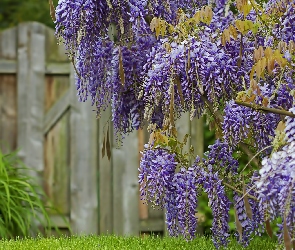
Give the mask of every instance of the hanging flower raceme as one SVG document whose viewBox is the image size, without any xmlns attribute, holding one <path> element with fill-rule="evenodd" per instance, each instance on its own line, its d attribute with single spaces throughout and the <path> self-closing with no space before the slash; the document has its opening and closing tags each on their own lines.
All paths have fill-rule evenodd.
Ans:
<svg viewBox="0 0 295 250">
<path fill-rule="evenodd" d="M 262 162 L 262 167 L 259 172 L 260 176 L 258 180 L 255 182 L 261 205 L 268 203 L 267 211 L 270 215 L 270 220 L 280 215 L 286 222 L 288 233 L 291 234 L 291 238 L 294 238 L 295 208 L 295 145 L 295 118 L 287 117 L 285 130 L 286 138 L 285 136 L 286 145 L 280 150 L 271 154 L 270 157 L 265 157 Z M 290 111 L 295 115 L 295 108 L 291 108 Z"/>
<path fill-rule="evenodd" d="M 211 231 L 212 231 L 213 243 L 217 248 L 228 245 L 229 240 L 229 224 L 228 226 L 229 218 L 230 202 L 225 192 L 224 186 L 222 185 L 221 180 L 218 175 L 218 172 L 212 172 L 213 169 L 211 165 L 207 165 L 208 171 L 205 176 L 204 185 L 204 189 L 208 196 L 209 200 L 209 205 L 212 210 L 213 219 Z"/>
<path fill-rule="evenodd" d="M 171 190 L 173 185 L 172 182 L 175 172 L 176 167 L 178 163 L 175 158 L 175 155 L 168 152 L 167 150 L 159 148 L 155 149 L 150 148 L 150 145 L 145 145 L 145 149 L 142 154 L 139 171 L 139 181 L 141 193 L 142 198 L 147 201 L 151 201 L 154 205 L 158 206 L 163 207 L 166 200 L 165 196 L 167 191 Z"/>
<path fill-rule="evenodd" d="M 200 168 L 195 165 L 187 169 L 181 168 L 179 172 L 174 175 L 173 183 L 175 195 L 177 212 L 178 228 L 178 234 L 182 234 L 185 238 L 192 239 L 196 237 L 197 219 L 196 215 L 197 211 L 197 198 L 199 194 L 201 181 L 200 176 Z M 171 200 L 166 200 L 168 204 Z"/>
</svg>

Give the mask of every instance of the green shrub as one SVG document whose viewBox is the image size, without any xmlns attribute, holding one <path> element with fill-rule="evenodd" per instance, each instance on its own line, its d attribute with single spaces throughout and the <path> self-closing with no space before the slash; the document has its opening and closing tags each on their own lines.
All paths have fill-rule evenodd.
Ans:
<svg viewBox="0 0 295 250">
<path fill-rule="evenodd" d="M 38 186 L 33 178 L 25 174 L 29 171 L 33 171 L 25 167 L 18 158 L 15 153 L 3 155 L 0 149 L 0 238 L 11 238 L 17 236 L 23 237 L 31 235 L 39 231 L 40 232 L 38 225 L 46 227 L 43 228 L 51 228 L 50 220 L 46 209 L 43 204 L 42 199 L 43 194 L 42 189 Z"/>
</svg>

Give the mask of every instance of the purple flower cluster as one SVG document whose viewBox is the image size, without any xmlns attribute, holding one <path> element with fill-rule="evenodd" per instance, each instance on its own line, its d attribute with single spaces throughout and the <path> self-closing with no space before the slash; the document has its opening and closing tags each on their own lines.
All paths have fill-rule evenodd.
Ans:
<svg viewBox="0 0 295 250">
<path fill-rule="evenodd" d="M 79 45 L 81 48 L 77 57 L 76 68 L 80 76 L 76 75 L 76 86 L 80 100 L 81 101 L 86 101 L 89 96 L 92 102 L 92 105 L 96 107 L 97 112 L 97 116 L 100 117 L 101 111 L 105 109 L 108 105 L 110 101 L 112 92 L 112 86 L 110 82 L 110 76 L 111 72 L 106 69 L 111 66 L 111 58 L 113 46 L 114 43 L 103 40 L 97 40 L 91 55 L 90 55 L 88 50 L 84 49 L 82 45 Z"/>
<path fill-rule="evenodd" d="M 163 149 L 155 149 L 153 150 L 149 148 L 148 149 L 149 145 L 145 145 L 146 149 L 143 153 L 140 164 L 139 173 L 139 180 L 141 195 L 145 200 L 153 202 L 157 206 L 163 207 L 165 202 L 165 193 L 172 189 L 172 182 L 174 175 L 176 167 L 178 163 L 175 158 L 175 154 L 171 154 L 167 151 Z"/>
<path fill-rule="evenodd" d="M 79 45 L 81 44 L 91 46 L 92 49 L 96 44 L 96 37 L 104 37 L 103 32 L 107 29 L 108 25 L 107 19 L 108 7 L 106 1 L 100 1 L 98 5 L 97 2 L 93 0 L 79 0 L 75 1 L 67 0 L 60 0 L 56 8 L 56 32 L 57 36 L 62 37 L 67 49 L 71 56 L 75 56 Z"/>
<path fill-rule="evenodd" d="M 295 41 L 295 29 L 294 25 L 295 21 L 295 8 L 294 3 L 288 5 L 286 10 L 284 14 L 281 19 L 282 26 L 281 33 L 282 40 L 286 42 L 293 41 Z"/>
<path fill-rule="evenodd" d="M 265 157 L 262 162 L 262 169 L 259 171 L 260 177 L 255 183 L 257 187 L 259 200 L 262 206 L 267 204 L 267 210 L 270 215 L 270 219 L 279 216 L 286 220 L 287 226 L 292 238 L 294 237 L 295 209 L 295 143 L 294 135 L 295 133 L 295 119 L 290 117 L 286 118 L 286 126 L 285 130 L 286 138 L 286 145 L 279 151 L 272 153 L 270 157 Z M 295 114 L 295 107 L 289 110 Z"/>
<path fill-rule="evenodd" d="M 197 186 L 198 182 L 197 173 L 197 166 L 194 166 L 187 169 L 183 168 L 177 173 L 175 175 L 173 181 L 175 194 L 175 199 L 177 210 L 178 229 L 178 233 L 180 233 L 185 237 L 191 239 L 195 237 L 197 224 L 196 211 L 197 213 L 197 199 L 198 193 Z M 171 200 L 166 200 L 168 204 Z"/>
<path fill-rule="evenodd" d="M 166 221 L 169 233 L 172 237 L 181 234 L 186 238 L 191 239 L 195 237 L 197 222 L 196 214 L 197 210 L 197 198 L 202 178 L 200 168 L 196 165 L 192 166 L 187 169 L 182 167 L 179 172 L 175 173 L 177 162 L 174 154 L 170 154 L 167 150 L 161 149 L 149 149 L 147 144 L 140 164 L 139 182 L 141 187 L 141 196 L 146 200 L 153 202 L 154 205 L 159 206 L 166 209 Z"/>
<path fill-rule="evenodd" d="M 209 152 L 207 155 L 208 161 L 207 159 L 208 164 L 212 165 L 215 171 L 224 171 L 225 176 L 230 173 L 232 174 L 236 174 L 239 166 L 239 164 L 237 160 L 233 158 L 232 154 L 234 153 L 227 143 L 221 142 L 220 140 L 216 140 L 214 144 L 209 146 Z"/>
<path fill-rule="evenodd" d="M 212 172 L 213 169 L 211 165 L 207 165 L 208 171 L 205 177 L 204 184 L 204 189 L 208 196 L 209 200 L 209 206 L 211 207 L 213 216 L 212 228 L 211 228 L 213 236 L 213 241 L 214 245 L 218 248 L 222 246 L 226 246 L 228 243 L 230 234 L 229 233 L 229 224 L 228 226 L 229 218 L 230 202 L 225 192 L 224 186 L 222 185 L 221 180 L 218 175 L 218 172 Z"/>
<path fill-rule="evenodd" d="M 245 107 L 235 104 L 234 100 L 233 101 L 228 102 L 224 110 L 224 118 L 223 127 L 224 135 L 224 139 L 227 143 L 233 147 L 234 147 L 245 138 L 247 138 L 250 131 L 250 127 L 252 111 L 250 108 Z"/>
<path fill-rule="evenodd" d="M 245 245 L 245 247 L 249 245 L 250 238 L 252 230 L 252 222 L 248 216 L 247 216 L 245 207 L 244 200 L 240 198 L 242 197 L 235 192 L 234 193 L 233 198 L 237 215 L 237 219 L 238 219 L 240 224 L 242 228 L 241 231 L 242 229 L 241 235 L 237 234 L 238 240 L 244 247 Z M 237 221 L 236 224 L 237 226 Z"/>
<path fill-rule="evenodd" d="M 253 190 L 253 187 L 255 187 L 255 182 L 259 175 L 257 171 L 254 171 L 253 175 L 250 182 L 247 186 L 247 188 L 246 192 L 248 192 L 250 196 L 251 195 L 257 198 L 257 200 L 248 197 L 248 200 L 251 208 L 252 214 L 252 218 L 251 222 L 252 232 L 253 232 L 257 235 L 261 236 L 261 233 L 264 232 L 264 223 L 265 225 L 264 217 L 267 206 L 265 204 L 263 205 L 259 204 L 258 196 L 257 192 Z"/>
<path fill-rule="evenodd" d="M 248 137 L 253 136 L 253 144 L 260 150 L 271 144 L 272 138 L 274 138 L 275 130 L 279 120 L 279 116 L 271 113 L 267 114 L 236 104 L 233 100 L 227 103 L 227 104 L 224 110 L 225 111 L 223 125 L 224 139 L 231 147 L 235 148 L 235 146 Z"/>
</svg>

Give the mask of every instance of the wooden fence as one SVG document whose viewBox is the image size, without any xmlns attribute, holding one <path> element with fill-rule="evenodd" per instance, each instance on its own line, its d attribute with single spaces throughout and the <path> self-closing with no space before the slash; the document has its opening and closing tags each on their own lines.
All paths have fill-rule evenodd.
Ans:
<svg viewBox="0 0 295 250">
<path fill-rule="evenodd" d="M 142 203 L 139 198 L 138 175 L 138 169 L 140 156 L 139 152 L 147 139 L 147 134 L 142 130 L 133 132 L 124 141 L 124 146 L 117 150 L 111 129 L 112 147 L 112 156 L 109 162 L 106 157 L 102 159 L 101 154 L 103 135 L 103 128 L 110 116 L 109 108 L 98 121 L 89 103 L 79 103 L 74 84 L 74 71 L 65 53 L 63 46 L 58 46 L 52 30 L 39 23 L 31 22 L 20 24 L 16 27 L 0 32 L 0 142 L 11 149 L 19 149 L 19 155 L 26 165 L 36 170 L 38 179 L 46 193 L 60 212 L 69 222 L 75 234 L 103 234 L 112 233 L 120 235 L 137 235 L 141 232 L 164 232 L 165 228 L 163 211 L 154 210 Z M 184 115 L 182 119 L 177 123 L 180 139 L 187 133 L 191 133 L 190 143 L 194 145 L 200 155 L 203 151 L 203 125 L 202 121 L 189 122 L 189 115 Z M 51 217 L 58 227 L 67 231 L 66 225 L 58 214 L 51 213 Z"/>
</svg>

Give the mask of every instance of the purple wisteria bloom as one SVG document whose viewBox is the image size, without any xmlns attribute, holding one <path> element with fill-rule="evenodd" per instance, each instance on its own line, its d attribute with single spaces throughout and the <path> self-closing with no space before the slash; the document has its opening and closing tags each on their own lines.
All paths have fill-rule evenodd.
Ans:
<svg viewBox="0 0 295 250">
<path fill-rule="evenodd" d="M 213 216 L 212 229 L 211 227 L 212 232 L 213 240 L 214 245 L 218 248 L 227 245 L 229 241 L 229 224 L 228 226 L 229 218 L 230 202 L 225 192 L 224 186 L 222 185 L 221 180 L 218 176 L 218 172 L 212 173 L 212 166 L 208 165 L 208 172 L 204 181 L 204 189 L 208 196 L 209 200 L 209 206 L 211 207 Z"/>
<path fill-rule="evenodd" d="M 267 211 L 270 216 L 270 219 L 279 216 L 285 220 L 288 228 L 289 233 L 292 239 L 294 237 L 295 209 L 295 141 L 294 137 L 295 133 L 295 118 L 287 117 L 286 120 L 286 126 L 285 130 L 286 138 L 285 137 L 286 145 L 281 150 L 272 153 L 269 157 L 265 157 L 262 162 L 262 167 L 259 172 L 260 176 L 255 183 L 256 185 L 259 199 L 262 206 L 267 205 Z M 289 110 L 295 115 L 295 109 L 294 107 Z M 282 235 L 280 235 L 280 239 L 282 239 Z"/>
</svg>

